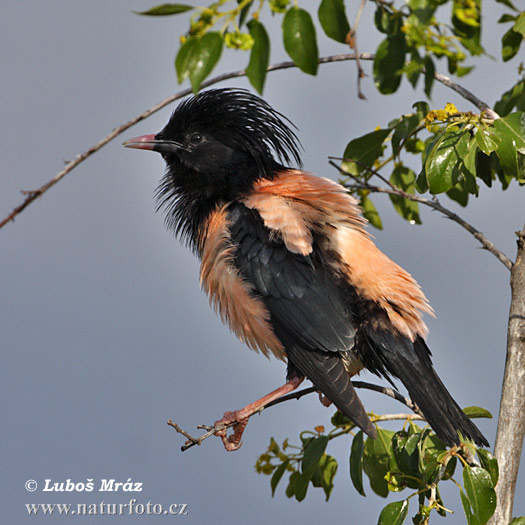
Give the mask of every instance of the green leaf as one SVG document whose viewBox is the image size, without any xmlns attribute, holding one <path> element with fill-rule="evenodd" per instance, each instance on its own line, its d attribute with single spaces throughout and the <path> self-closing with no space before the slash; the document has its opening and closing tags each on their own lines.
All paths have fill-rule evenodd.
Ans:
<svg viewBox="0 0 525 525">
<path fill-rule="evenodd" d="M 525 12 L 522 12 L 518 17 L 512 29 L 516 32 L 520 34 L 521 34 L 522 38 L 525 38 Z"/>
<path fill-rule="evenodd" d="M 423 71 L 424 68 L 423 61 L 417 52 L 417 48 L 411 51 L 411 60 L 406 63 L 404 67 L 404 72 L 407 78 L 411 85 L 415 88 L 419 79 L 420 75 Z"/>
<path fill-rule="evenodd" d="M 518 152 L 525 154 L 525 112 L 515 112 L 494 121 L 494 127 L 498 132 L 500 138 L 504 141 L 509 140 Z"/>
<path fill-rule="evenodd" d="M 392 441 L 393 431 L 377 428 L 377 439 L 366 438 L 363 456 L 363 469 L 369 478 L 371 488 L 377 494 L 383 497 L 387 496 L 389 492 L 387 482 L 385 478 L 390 469 L 392 453 Z"/>
<path fill-rule="evenodd" d="M 309 465 L 297 478 L 295 484 L 295 496 L 298 501 L 303 501 L 306 496 L 308 486 L 314 475 L 319 467 L 319 459 Z"/>
<path fill-rule="evenodd" d="M 511 22 L 509 21 L 515 22 L 517 18 L 517 16 L 511 15 L 506 13 L 502 15 L 498 21 L 498 23 L 504 23 Z"/>
<path fill-rule="evenodd" d="M 482 468 L 476 467 L 465 466 L 463 472 L 463 477 L 464 487 L 472 508 L 473 514 L 481 524 L 485 524 L 493 514 L 496 506 L 496 497 L 491 478 L 488 472 Z"/>
<path fill-rule="evenodd" d="M 297 482 L 301 475 L 298 471 L 294 471 L 290 476 L 289 481 L 289 483 L 286 489 L 286 495 L 288 498 L 292 498 L 296 494 Z"/>
<path fill-rule="evenodd" d="M 318 463 L 324 452 L 328 443 L 328 437 L 323 435 L 318 437 L 311 440 L 306 447 L 304 451 L 303 458 L 301 464 L 301 471 L 304 472 L 313 465 Z"/>
<path fill-rule="evenodd" d="M 379 517 L 378 521 L 378 525 L 400 525 L 404 522 L 408 512 L 409 505 L 408 500 L 404 500 L 400 501 L 391 503 L 384 507 Z"/>
<path fill-rule="evenodd" d="M 522 35 L 511 28 L 503 35 L 502 40 L 502 58 L 504 62 L 511 60 L 518 52 L 520 48 L 521 43 L 523 39 Z"/>
<path fill-rule="evenodd" d="M 343 157 L 350 160 L 343 161 L 342 168 L 352 174 L 357 175 L 367 171 L 366 166 L 372 167 L 375 161 L 381 154 L 383 150 L 383 143 L 390 133 L 390 129 L 381 129 L 369 133 L 350 141 L 345 149 Z"/>
<path fill-rule="evenodd" d="M 286 12 L 283 22 L 283 37 L 285 50 L 299 68 L 306 73 L 315 75 L 318 67 L 318 52 L 315 29 L 310 14 L 306 11 L 297 7 L 293 7 Z"/>
<path fill-rule="evenodd" d="M 476 176 L 476 156 L 478 149 L 476 141 L 474 137 L 470 137 L 468 145 L 468 150 L 466 155 L 463 159 L 463 161 L 465 168 L 471 175 Z"/>
<path fill-rule="evenodd" d="M 424 119 L 427 114 L 429 113 L 430 109 L 429 104 L 425 101 L 418 101 L 411 106 L 416 109 L 417 115 L 419 120 L 420 120 Z"/>
<path fill-rule="evenodd" d="M 495 487 L 497 484 L 499 477 L 499 469 L 497 459 L 488 451 L 484 449 L 477 449 L 477 454 L 480 461 L 481 466 L 488 472 L 491 478 L 492 484 Z"/>
<path fill-rule="evenodd" d="M 525 80 L 520 80 L 509 90 L 504 93 L 503 94 L 500 99 L 494 106 L 494 110 L 502 117 L 507 115 L 515 108 L 521 111 L 525 111 Z"/>
<path fill-rule="evenodd" d="M 239 18 L 238 25 L 240 29 L 242 27 L 253 4 L 253 0 L 252 2 L 250 2 L 242 8 L 239 14 Z"/>
<path fill-rule="evenodd" d="M 463 408 L 463 412 L 470 418 L 487 418 L 492 419 L 492 414 L 487 410 L 481 407 L 474 406 L 471 406 Z"/>
<path fill-rule="evenodd" d="M 338 411 L 337 410 L 331 418 L 331 424 L 336 427 L 346 427 L 347 429 L 351 429 L 356 426 L 355 425 L 350 419 L 345 416 L 340 412 Z"/>
<path fill-rule="evenodd" d="M 363 468 L 363 457 L 364 447 L 363 432 L 359 431 L 354 438 L 351 446 L 350 463 L 350 476 L 353 484 L 358 493 L 365 497 L 366 495 L 363 486 L 362 472 Z"/>
<path fill-rule="evenodd" d="M 382 222 L 379 214 L 376 208 L 371 199 L 367 196 L 363 194 L 360 197 L 360 204 L 364 218 L 368 220 L 370 224 L 380 230 L 384 229 L 383 228 Z"/>
<path fill-rule="evenodd" d="M 421 220 L 419 214 L 419 206 L 417 202 L 395 195 L 389 195 L 391 201 L 395 209 L 399 215 L 413 224 L 421 224 Z M 403 165 L 396 165 L 390 178 L 390 182 L 395 186 L 407 193 L 413 195 L 415 194 L 415 189 L 416 175 L 412 170 Z"/>
<path fill-rule="evenodd" d="M 176 57 L 175 66 L 177 74 L 178 82 L 182 83 L 184 79 L 188 76 L 198 51 L 199 46 L 197 37 L 189 37 L 181 47 Z"/>
<path fill-rule="evenodd" d="M 194 6 L 183 4 L 178 4 L 166 3 L 154 7 L 142 12 L 134 11 L 135 14 L 149 16 L 165 16 L 178 14 L 186 12 L 194 9 Z"/>
<path fill-rule="evenodd" d="M 254 40 L 254 44 L 251 50 L 250 59 L 246 72 L 247 77 L 254 88 L 261 94 L 263 92 L 270 56 L 270 41 L 264 25 L 253 18 L 248 24 L 249 31 Z"/>
<path fill-rule="evenodd" d="M 390 94 L 395 92 L 398 88 L 400 84 L 402 76 L 402 70 L 405 62 L 406 48 L 406 41 L 403 33 L 398 33 L 389 36 L 383 40 L 377 48 L 373 66 L 373 73 L 376 86 L 380 93 L 385 94 Z"/>
<path fill-rule="evenodd" d="M 470 501 L 468 497 L 464 491 L 460 487 L 460 496 L 462 504 L 467 520 L 468 525 L 480 525 L 480 522 L 472 512 L 471 507 Z"/>
<path fill-rule="evenodd" d="M 525 154 L 525 114 L 522 112 L 516 112 L 494 121 L 493 136 L 494 140 L 497 144 L 496 153 L 500 163 L 501 167 L 507 176 L 511 176 L 520 180 L 523 178 L 523 171 L 522 162 L 517 153 Z"/>
<path fill-rule="evenodd" d="M 322 0 L 322 1 L 318 10 L 318 15 L 321 26 L 327 36 L 339 42 L 344 43 L 350 30 L 350 26 L 347 19 L 343 0 Z"/>
<path fill-rule="evenodd" d="M 424 25 L 428 25 L 435 11 L 437 6 L 436 2 L 431 1 L 427 0 L 408 0 L 408 5 L 412 13 L 416 17 L 420 24 Z"/>
<path fill-rule="evenodd" d="M 433 143 L 425 162 L 425 170 L 430 192 L 433 194 L 437 194 L 446 192 L 456 183 L 453 179 L 458 169 L 459 163 L 462 160 L 457 151 L 457 147 L 465 131 L 454 131 L 446 130 L 438 135 Z"/>
<path fill-rule="evenodd" d="M 337 471 L 338 465 L 337 461 L 331 456 L 325 453 L 319 461 L 319 469 L 321 473 L 321 485 L 325 493 L 326 501 L 328 501 L 332 492 L 334 485 L 334 479 Z"/>
<path fill-rule="evenodd" d="M 475 137 L 478 146 L 482 152 L 486 155 L 488 155 L 497 149 L 498 145 L 494 139 L 492 133 L 492 129 L 487 126 L 478 128 Z"/>
<path fill-rule="evenodd" d="M 518 11 L 518 10 L 513 4 L 511 1 L 512 0 L 496 0 L 496 2 L 500 3 L 514 10 L 514 11 Z"/>
<path fill-rule="evenodd" d="M 219 32 L 207 32 L 200 40 L 199 52 L 194 63 L 193 68 L 190 72 L 190 79 L 193 91 L 196 92 L 200 89 L 200 85 L 211 72 L 221 56 L 223 44 L 223 38 Z"/>
<path fill-rule="evenodd" d="M 425 72 L 425 93 L 430 100 L 431 96 L 431 92 L 433 85 L 435 77 L 435 67 L 431 57 L 427 55 L 424 60 Z"/>
<path fill-rule="evenodd" d="M 449 190 L 446 193 L 448 197 L 464 207 L 467 206 L 469 194 L 462 184 L 458 184 L 454 186 Z"/>
<path fill-rule="evenodd" d="M 392 149 L 395 156 L 399 155 L 401 143 L 405 141 L 417 128 L 421 121 L 417 114 L 412 114 L 410 115 L 404 115 L 395 126 L 394 131 L 392 138 Z"/>
<path fill-rule="evenodd" d="M 489 188 L 492 187 L 492 182 L 494 177 L 492 168 L 491 164 L 491 160 L 490 156 L 485 155 L 482 151 L 478 149 L 476 157 L 476 173 L 477 177 L 481 179 Z"/>
<path fill-rule="evenodd" d="M 416 184 L 415 186 L 418 192 L 422 194 L 427 192 L 429 188 L 427 179 L 426 174 L 424 168 L 420 171 L 420 172 L 416 180 Z"/>
<path fill-rule="evenodd" d="M 513 144 L 511 140 L 502 140 L 497 149 L 496 154 L 499 160 L 500 164 L 504 171 L 506 175 L 510 176 L 514 178 L 520 178 L 518 159 L 518 153 Z"/>
<path fill-rule="evenodd" d="M 288 466 L 289 462 L 290 461 L 284 461 L 284 462 L 280 464 L 274 472 L 272 476 L 270 484 L 271 484 L 272 496 L 273 497 L 275 493 L 276 488 L 282 477 Z"/>
<path fill-rule="evenodd" d="M 193 91 L 198 92 L 202 81 L 209 75 L 219 59 L 222 52 L 223 42 L 221 34 L 217 32 L 208 32 L 202 37 L 190 37 L 181 47 L 177 55 L 175 63 L 179 84 L 189 75 Z"/>
<path fill-rule="evenodd" d="M 380 32 L 384 33 L 388 33 L 391 26 L 392 14 L 391 10 L 385 6 L 381 4 L 379 4 L 375 12 L 374 16 L 374 20 L 376 27 Z"/>
<path fill-rule="evenodd" d="M 420 438 L 420 433 L 415 433 L 409 436 L 406 431 L 400 431 L 395 434 L 392 440 L 392 445 L 394 457 L 399 471 L 403 474 L 409 476 L 406 480 L 406 484 L 411 488 L 416 489 L 420 488 L 421 483 L 413 478 L 419 478 L 419 451 L 417 445 Z"/>
<path fill-rule="evenodd" d="M 453 0 L 453 11 L 452 20 L 454 33 L 458 36 L 462 45 L 473 55 L 478 55 L 484 52 L 480 44 L 481 10 L 481 0 L 474 0 L 467 2 L 463 0 Z"/>
<path fill-rule="evenodd" d="M 525 517 L 519 517 L 512 519 L 512 521 L 508 524 L 511 525 L 525 525 Z"/>
</svg>

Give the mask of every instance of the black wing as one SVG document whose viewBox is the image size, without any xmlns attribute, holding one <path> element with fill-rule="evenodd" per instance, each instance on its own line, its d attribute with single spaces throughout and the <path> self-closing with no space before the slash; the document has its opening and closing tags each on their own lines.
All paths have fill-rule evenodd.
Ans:
<svg viewBox="0 0 525 525">
<path fill-rule="evenodd" d="M 341 358 L 354 347 L 355 330 L 351 322 L 353 315 L 351 293 L 343 298 L 339 285 L 326 264 L 317 243 L 309 256 L 291 253 L 283 243 L 273 238 L 270 231 L 265 227 L 259 213 L 237 202 L 229 206 L 228 217 L 232 241 L 235 247 L 234 263 L 244 279 L 251 283 L 268 308 L 275 333 L 284 345 L 289 362 L 288 376 L 294 375 L 296 369 L 305 376 L 348 417 L 370 435 L 375 435 L 375 430 L 354 390 Z"/>
</svg>

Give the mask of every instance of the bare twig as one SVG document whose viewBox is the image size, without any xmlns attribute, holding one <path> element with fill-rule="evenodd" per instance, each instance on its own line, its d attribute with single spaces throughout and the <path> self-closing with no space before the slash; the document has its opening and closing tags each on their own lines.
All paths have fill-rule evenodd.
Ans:
<svg viewBox="0 0 525 525">
<path fill-rule="evenodd" d="M 419 408 L 410 398 L 406 397 L 401 394 L 396 390 L 390 387 L 385 387 L 378 385 L 366 382 L 358 381 L 352 381 L 352 385 L 356 388 L 361 388 L 375 391 L 381 393 L 398 401 L 402 403 L 419 415 L 422 416 L 422 414 Z"/>
<path fill-rule="evenodd" d="M 415 412 L 415 414 L 398 414 L 378 416 L 374 416 L 374 422 L 380 421 L 406 419 L 420 420 L 424 420 L 421 412 L 415 403 L 392 388 L 361 381 L 352 381 L 353 387 L 376 391 L 394 399 L 404 404 Z M 203 441 L 220 431 L 235 425 L 236 423 L 222 424 L 214 426 L 198 425 L 197 428 L 206 430 L 207 432 L 199 437 L 195 437 L 191 435 L 170 419 L 167 424 L 188 439 L 184 445 L 180 447 L 183 452 L 196 445 L 201 445 Z M 319 391 L 314 387 L 310 387 L 296 392 L 291 393 L 271 402 L 254 414 L 260 414 L 263 410 L 284 402 L 294 399 L 299 399 L 306 395 Z"/>
<path fill-rule="evenodd" d="M 374 423 L 379 422 L 385 421 L 406 420 L 416 420 L 425 421 L 424 417 L 418 414 L 396 413 L 398 414 L 391 414 L 377 415 L 372 418 Z"/>
<path fill-rule="evenodd" d="M 361 0 L 356 15 L 353 28 L 351 30 L 348 36 L 348 43 L 351 48 L 355 50 L 356 56 L 356 62 L 358 74 L 357 77 L 357 84 L 358 98 L 366 100 L 366 98 L 362 91 L 361 86 L 361 80 L 365 75 L 364 71 L 361 66 L 358 50 L 358 46 L 357 33 L 361 18 L 361 16 L 365 6 L 366 0 Z"/>
<path fill-rule="evenodd" d="M 500 250 L 481 232 L 462 218 L 441 204 L 437 198 L 430 199 L 407 193 L 388 182 L 389 188 L 380 187 L 361 180 L 356 177 L 339 166 L 332 159 L 328 162 L 337 169 L 342 174 L 353 179 L 355 182 L 352 187 L 378 193 L 384 193 L 399 196 L 435 209 L 464 228 L 479 241 L 482 247 L 494 255 L 499 261 L 503 263 L 508 270 L 512 270 L 513 262 Z M 380 174 L 371 168 L 367 167 L 370 172 L 378 176 L 384 181 L 387 180 Z"/>
<path fill-rule="evenodd" d="M 192 93 L 192 89 L 188 88 L 180 91 L 172 95 L 138 115 L 127 122 L 115 128 L 107 135 L 83 153 L 77 155 L 73 160 L 68 162 L 63 169 L 45 184 L 38 189 L 22 192 L 25 196 L 24 201 L 0 222 L 0 229 L 10 222 L 28 206 L 66 176 L 70 172 L 80 164 L 125 131 L 173 102 L 186 96 Z M 245 76 L 245 69 L 227 73 L 218 75 L 202 83 L 201 88 L 205 88 L 223 81 L 231 79 Z M 356 59 L 356 54 L 339 54 L 319 58 L 319 63 L 322 64 L 352 60 Z M 286 61 L 271 65 L 268 69 L 268 72 L 296 67 L 295 63 L 291 61 Z M 362 53 L 359 58 L 362 60 L 373 60 L 375 55 L 371 53 Z"/>
<path fill-rule="evenodd" d="M 484 102 L 482 101 L 472 93 L 462 86 L 454 82 L 448 77 L 442 74 L 436 72 L 433 77 L 447 87 L 455 91 L 464 98 L 469 101 L 484 113 L 489 118 L 495 120 L 500 118 L 498 114 Z"/>
</svg>

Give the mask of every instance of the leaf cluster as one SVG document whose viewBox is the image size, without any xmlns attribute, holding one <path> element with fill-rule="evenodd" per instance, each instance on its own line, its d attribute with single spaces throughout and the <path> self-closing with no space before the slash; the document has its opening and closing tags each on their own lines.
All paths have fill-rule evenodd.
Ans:
<svg viewBox="0 0 525 525">
<path fill-rule="evenodd" d="M 498 479 L 498 468 L 496 459 L 486 450 L 477 448 L 470 443 L 464 443 L 459 447 L 448 448 L 428 427 L 422 428 L 408 419 L 403 429 L 397 432 L 377 427 L 377 439 L 365 438 L 361 430 L 353 435 L 349 458 L 349 474 L 354 487 L 361 496 L 366 496 L 363 481 L 363 472 L 368 478 L 371 490 L 376 494 L 386 498 L 392 493 L 410 492 L 404 499 L 387 504 L 380 513 L 378 524 L 402 524 L 408 515 L 411 499 L 417 501 L 416 512 L 411 520 L 415 524 L 426 524 L 434 513 L 444 517 L 449 512 L 440 495 L 439 484 L 443 482 L 454 483 L 459 489 L 463 508 L 469 525 L 481 525 L 486 523 L 494 512 L 496 501 L 494 488 Z M 301 501 L 305 498 L 309 487 L 321 488 L 329 500 L 338 468 L 338 461 L 326 452 L 329 443 L 334 439 L 350 435 L 355 427 L 345 416 L 337 412 L 332 419 L 333 428 L 326 434 L 324 427 L 316 427 L 315 431 L 306 431 L 300 434 L 300 446 L 290 445 L 286 439 L 281 448 L 272 437 L 269 447 L 258 459 L 256 465 L 257 472 L 270 476 L 271 491 L 273 496 L 284 475 L 288 473 L 288 483 L 285 490 L 286 496 Z M 465 413 L 471 417 L 492 417 L 486 410 L 478 407 L 465 408 Z M 462 486 L 456 479 L 458 466 L 462 466 Z"/>
<path fill-rule="evenodd" d="M 137 14 L 152 16 L 164 16 L 190 13 L 189 27 L 181 39 L 181 46 L 177 53 L 175 65 L 179 83 L 189 78 L 194 92 L 198 91 L 202 83 L 219 61 L 224 46 L 249 52 L 250 56 L 246 71 L 247 76 L 256 91 L 263 92 L 270 55 L 270 38 L 260 16 L 265 7 L 275 16 L 282 17 L 282 39 L 285 50 L 298 68 L 307 74 L 316 75 L 319 59 L 317 31 L 312 14 L 289 0 L 218 0 L 203 8 L 186 4 L 162 4 Z M 383 38 L 377 47 L 373 69 L 374 81 L 379 91 L 384 94 L 394 93 L 398 88 L 404 75 L 415 88 L 420 77 L 424 77 L 424 88 L 429 97 L 434 79 L 435 60 L 445 59 L 450 73 L 460 76 L 468 73 L 473 67 L 464 65 L 468 56 L 485 53 L 480 43 L 481 27 L 481 0 L 410 0 L 403 2 L 372 0 L 375 11 L 374 15 L 375 27 Z M 356 49 L 357 29 L 351 27 L 346 11 L 344 0 L 321 0 L 315 16 L 325 35 L 345 46 Z M 501 22 L 514 22 L 504 38 L 504 59 L 510 59 L 517 53 L 524 30 L 524 14 L 505 14 Z M 446 5 L 451 6 L 449 24 L 439 21 L 448 15 L 436 13 Z M 515 11 L 510 0 L 499 0 Z"/>
<path fill-rule="evenodd" d="M 465 207 L 470 195 L 478 196 L 481 182 L 490 188 L 496 179 L 505 190 L 514 178 L 520 185 L 525 184 L 525 112 L 516 111 L 496 120 L 490 120 L 479 114 L 459 112 L 451 103 L 441 110 L 431 110 L 426 102 L 418 102 L 413 105 L 414 111 L 391 121 L 387 126 L 351 140 L 345 148 L 341 169 L 349 175 L 342 181 L 358 196 L 366 218 L 377 228 L 382 228 L 381 220 L 369 197 L 367 184 L 371 177 L 390 164 L 392 168 L 388 183 L 403 193 L 399 195 L 390 195 L 393 206 L 402 217 L 414 224 L 421 224 L 418 203 L 409 197 L 429 191 L 433 195 L 445 193 L 448 197 Z M 518 84 L 503 96 L 500 104 L 512 109 L 513 104 L 523 107 L 523 101 L 515 95 L 522 92 L 523 86 Z M 405 164 L 405 153 L 421 156 L 421 171 L 417 174 Z"/>
</svg>

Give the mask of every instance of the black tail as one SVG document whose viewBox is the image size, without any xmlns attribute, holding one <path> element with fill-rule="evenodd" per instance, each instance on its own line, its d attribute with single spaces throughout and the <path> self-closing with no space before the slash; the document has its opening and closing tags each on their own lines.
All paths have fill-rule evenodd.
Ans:
<svg viewBox="0 0 525 525">
<path fill-rule="evenodd" d="M 376 438 L 376 431 L 355 391 L 348 374 L 338 353 L 329 353 L 325 352 L 299 349 L 293 346 L 287 348 L 289 363 L 296 367 L 305 376 L 347 417 L 372 438 Z"/>
<path fill-rule="evenodd" d="M 488 447 L 488 442 L 478 428 L 464 413 L 452 397 L 433 368 L 430 356 L 430 351 L 423 339 L 419 337 L 412 343 L 408 338 L 393 334 L 385 330 L 374 330 L 368 327 L 363 327 L 358 334 L 358 352 L 359 356 L 367 368 L 377 374 L 382 375 L 388 379 L 390 375 L 399 378 L 407 389 L 410 396 L 417 405 L 432 428 L 440 439 L 450 446 L 460 444 L 459 432 L 463 438 L 473 441 L 476 445 Z"/>
</svg>

